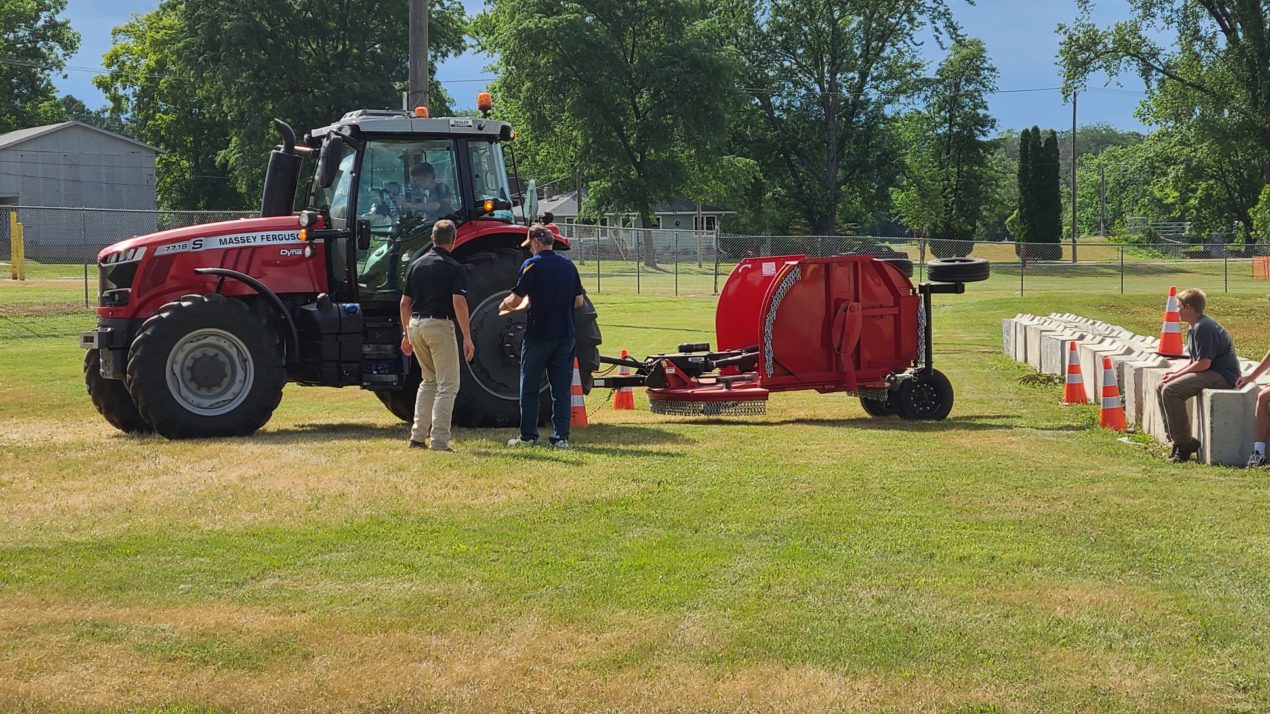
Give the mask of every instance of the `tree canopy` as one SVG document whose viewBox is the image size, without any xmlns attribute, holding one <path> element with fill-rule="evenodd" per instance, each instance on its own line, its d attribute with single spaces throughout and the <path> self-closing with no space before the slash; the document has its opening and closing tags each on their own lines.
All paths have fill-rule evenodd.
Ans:
<svg viewBox="0 0 1270 714">
<path fill-rule="evenodd" d="M 1080 0 L 1081 16 L 1070 26 L 1059 25 L 1063 38 L 1060 53 L 1068 86 L 1079 87 L 1096 70 L 1114 76 L 1131 70 L 1140 74 L 1149 92 L 1139 111 L 1141 118 L 1166 130 L 1165 139 L 1182 152 L 1177 170 L 1168 172 L 1173 191 L 1203 197 L 1199 202 L 1178 204 L 1183 217 L 1211 228 L 1238 224 L 1245 237 L 1253 238 L 1251 210 L 1258 202 L 1263 185 L 1270 183 L 1270 23 L 1270 6 L 1260 0 L 1213 2 L 1206 0 L 1129 0 L 1134 18 L 1104 28 L 1089 17 L 1094 0 Z M 1155 38 L 1172 35 L 1172 43 L 1161 43 Z"/>
<path fill-rule="evenodd" d="M 81 39 L 62 15 L 68 0 L 0 0 L 0 133 L 63 120 L 64 112 L 58 101 L 50 75 L 63 69 L 67 59 L 77 51 Z"/>
<path fill-rule="evenodd" d="M 533 143 L 536 166 L 559 178 L 584 170 L 589 188 L 588 204 L 637 214 L 645 227 L 653 225 L 652 209 L 660 202 L 679 197 L 696 177 L 702 183 L 710 172 L 693 169 L 717 161 L 724 143 L 727 116 L 736 99 L 736 54 L 723 44 L 719 23 L 704 0 L 633 0 L 619 4 L 594 0 L 566 3 L 555 0 L 493 0 L 474 25 L 480 48 L 497 56 L 497 92 L 507 115 L 522 121 L 528 143 Z M 651 250 L 644 250 L 646 263 L 655 264 Z"/>
<path fill-rule="evenodd" d="M 114 31 L 115 45 L 103 57 L 108 73 L 95 79 L 117 112 L 132 116 L 137 138 L 164 148 L 157 167 L 160 205 L 190 208 L 240 208 L 253 206 L 258 198 L 269 148 L 277 142 L 269 121 L 276 116 L 292 124 L 298 133 L 333 121 L 354 108 L 400 107 L 407 71 L 407 4 L 362 0 L 263 0 L 247 3 L 230 0 L 163 0 L 157 9 L 134 18 Z M 430 40 L 432 63 L 463 50 L 466 24 L 461 5 L 454 0 L 434 0 L 431 7 Z M 442 91 L 430 89 L 437 114 L 447 111 Z"/>
<path fill-rule="evenodd" d="M 988 112 L 986 97 L 995 87 L 997 73 L 990 63 L 983 43 L 976 39 L 961 39 L 953 44 L 949 55 L 937 69 L 934 79 L 923 92 L 925 107 L 907 116 L 901 131 L 905 147 L 903 179 L 894 193 L 896 208 L 907 225 L 924 231 L 940 257 L 969 254 L 972 240 L 996 183 L 990 164 L 991 145 L 987 136 L 996 124 Z"/>
</svg>

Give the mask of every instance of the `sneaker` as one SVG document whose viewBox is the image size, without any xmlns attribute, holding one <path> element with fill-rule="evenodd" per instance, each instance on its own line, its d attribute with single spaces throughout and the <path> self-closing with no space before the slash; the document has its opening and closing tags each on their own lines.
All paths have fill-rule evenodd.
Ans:
<svg viewBox="0 0 1270 714">
<path fill-rule="evenodd" d="M 532 446 L 537 444 L 537 440 L 525 440 L 519 437 L 515 437 L 507 442 L 507 446 L 511 447 L 526 446 Z"/>
<path fill-rule="evenodd" d="M 427 445 L 425 443 L 417 441 L 410 439 L 408 443 L 409 448 L 423 448 Z"/>
<path fill-rule="evenodd" d="M 1259 468 L 1267 466 L 1268 462 L 1267 461 L 1266 454 L 1254 451 L 1249 457 L 1246 468 Z"/>
<path fill-rule="evenodd" d="M 569 441 L 565 439 L 561 439 L 556 441 L 552 443 L 552 447 L 558 449 L 570 449 Z"/>
</svg>

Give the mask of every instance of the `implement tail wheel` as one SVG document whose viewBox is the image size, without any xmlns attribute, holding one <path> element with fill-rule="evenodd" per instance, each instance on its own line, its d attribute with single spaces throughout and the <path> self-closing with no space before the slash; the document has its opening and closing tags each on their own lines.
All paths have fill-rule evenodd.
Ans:
<svg viewBox="0 0 1270 714">
<path fill-rule="evenodd" d="M 954 395 L 952 385 L 945 375 L 937 370 L 920 371 L 913 377 L 902 382 L 896 392 L 894 399 L 897 412 L 901 418 L 912 420 L 941 420 L 947 417 L 953 407 Z"/>
<path fill-rule="evenodd" d="M 884 397 L 880 398 L 868 396 L 860 396 L 859 399 L 862 407 L 866 413 L 873 417 L 887 417 L 897 415 L 897 409 L 896 394 L 891 391 L 886 391 Z"/>
</svg>

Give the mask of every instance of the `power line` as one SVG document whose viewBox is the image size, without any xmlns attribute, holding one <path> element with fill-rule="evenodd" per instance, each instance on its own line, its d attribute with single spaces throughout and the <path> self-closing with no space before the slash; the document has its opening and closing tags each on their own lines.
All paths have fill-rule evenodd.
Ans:
<svg viewBox="0 0 1270 714">
<path fill-rule="evenodd" d="M 107 74 L 112 71 L 108 68 L 79 65 L 65 65 L 60 68 L 39 62 L 9 57 L 0 57 L 0 65 L 26 66 L 53 73 L 67 71 L 86 72 L 96 74 Z M 433 81 L 440 84 L 475 83 L 493 81 L 495 77 L 455 79 L 446 80 L 434 79 Z M 140 76 L 155 79 L 174 79 L 175 75 L 167 74 L 146 73 Z"/>
</svg>

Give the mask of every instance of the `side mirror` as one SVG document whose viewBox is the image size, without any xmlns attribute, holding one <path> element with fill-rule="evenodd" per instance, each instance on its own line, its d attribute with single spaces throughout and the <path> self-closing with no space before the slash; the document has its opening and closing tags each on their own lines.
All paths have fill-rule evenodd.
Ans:
<svg viewBox="0 0 1270 714">
<path fill-rule="evenodd" d="M 343 151 L 344 139 L 338 135 L 330 135 L 322 146 L 319 156 L 316 172 L 319 187 L 328 188 L 334 183 Z"/>
<path fill-rule="evenodd" d="M 357 249 L 364 251 L 370 248 L 372 235 L 370 221 L 362 219 L 357 221 L 356 226 L 356 241 Z"/>
</svg>

